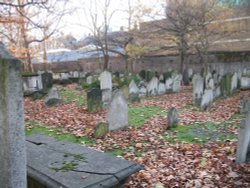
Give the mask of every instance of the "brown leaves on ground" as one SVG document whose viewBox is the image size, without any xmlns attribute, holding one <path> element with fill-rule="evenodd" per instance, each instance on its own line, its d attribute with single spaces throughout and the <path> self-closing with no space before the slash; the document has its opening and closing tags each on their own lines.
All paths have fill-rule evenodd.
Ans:
<svg viewBox="0 0 250 188">
<path fill-rule="evenodd" d="M 236 141 L 228 141 L 224 143 L 210 142 L 204 145 L 179 143 L 172 144 L 166 141 L 162 135 L 166 133 L 167 123 L 165 116 L 157 115 L 146 121 L 142 127 L 129 127 L 125 130 L 121 130 L 108 133 L 103 139 L 97 139 L 93 147 L 98 150 L 107 151 L 117 148 L 124 151 L 122 155 L 124 158 L 144 165 L 144 170 L 131 176 L 125 187 L 153 187 L 156 185 L 162 185 L 165 187 L 183 187 L 188 188 L 194 187 L 198 188 L 201 187 L 205 188 L 220 187 L 227 188 L 232 187 L 250 187 L 250 164 L 244 164 L 240 165 L 234 163 L 236 147 Z M 93 129 L 97 122 L 105 121 L 106 111 L 100 111 L 97 113 L 88 113 L 85 107 L 79 107 L 74 104 L 63 104 L 53 107 L 45 107 L 42 101 L 33 101 L 27 98 L 25 100 L 25 114 L 27 120 L 33 120 L 41 122 L 52 127 L 59 127 L 65 132 L 70 132 L 78 136 L 84 135 L 91 137 Z M 149 100 L 143 100 L 139 103 L 134 103 L 133 105 L 159 106 L 166 111 L 172 107 L 176 107 L 179 111 L 180 123 L 185 126 L 194 123 L 211 121 L 217 123 L 230 119 L 232 115 L 239 111 L 239 100 L 241 95 L 249 95 L 250 91 L 244 91 L 226 99 L 218 99 L 207 112 L 202 112 L 186 107 L 192 103 L 192 92 L 187 90 L 186 92 L 155 97 Z M 236 133 L 236 129 L 233 124 L 229 129 Z"/>
</svg>

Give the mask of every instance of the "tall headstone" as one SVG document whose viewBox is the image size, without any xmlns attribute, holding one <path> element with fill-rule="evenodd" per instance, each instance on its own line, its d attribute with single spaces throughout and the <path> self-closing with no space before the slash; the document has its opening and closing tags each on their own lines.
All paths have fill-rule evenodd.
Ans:
<svg viewBox="0 0 250 188">
<path fill-rule="evenodd" d="M 106 71 L 105 71 L 103 72 L 102 72 L 99 78 L 100 82 L 100 86 L 101 90 L 107 89 L 112 90 L 112 76 L 110 72 Z"/>
<path fill-rule="evenodd" d="M 112 100 L 108 108 L 108 116 L 109 130 L 111 131 L 120 129 L 124 128 L 128 126 L 128 105 L 126 100 L 123 95 L 121 91 L 120 92 L 119 90 L 115 92 L 112 98 Z"/>
<path fill-rule="evenodd" d="M 176 107 L 175 109 L 174 107 L 170 109 L 168 113 L 167 120 L 168 118 L 168 128 L 173 128 L 177 126 L 178 124 L 178 120 L 179 122 L 178 117 L 178 113 L 176 109 Z"/>
<path fill-rule="evenodd" d="M 27 186 L 26 177 L 27 179 L 26 166 L 26 151 L 25 146 L 24 123 L 23 95 L 22 91 L 21 74 L 20 72 L 21 66 L 20 62 L 10 56 L 2 43 L 0 43 L 0 179 L 1 187 L 6 188 L 26 188 Z"/>
<path fill-rule="evenodd" d="M 132 80 L 129 85 L 129 98 L 131 102 L 135 102 L 140 100 L 139 97 L 139 89 L 135 82 L 133 81 L 135 80 Z"/>
<path fill-rule="evenodd" d="M 87 92 L 87 108 L 89 112 L 97 111 L 98 110 L 102 109 L 103 105 L 102 100 L 102 91 L 98 88 L 95 88 L 91 89 L 91 90 Z"/>
<path fill-rule="evenodd" d="M 44 72 L 46 73 L 42 73 L 41 75 L 43 90 L 47 91 L 52 88 L 53 84 L 53 74 L 48 72 Z"/>
<path fill-rule="evenodd" d="M 193 77 L 192 84 L 193 82 L 193 103 L 197 105 L 200 105 L 202 97 L 204 90 L 204 80 L 200 75 L 196 74 Z"/>
<path fill-rule="evenodd" d="M 237 89 L 238 85 L 238 76 L 236 72 L 235 72 L 232 77 L 231 84 L 231 92 L 235 91 Z"/>
<path fill-rule="evenodd" d="M 238 163 L 242 163 L 246 162 L 247 158 L 249 160 L 250 155 L 249 157 L 250 152 L 249 148 L 250 138 L 250 111 L 249 111 L 246 117 L 246 119 L 241 122 L 241 126 L 239 130 L 238 139 L 237 149 L 236 154 L 236 162 Z"/>
</svg>

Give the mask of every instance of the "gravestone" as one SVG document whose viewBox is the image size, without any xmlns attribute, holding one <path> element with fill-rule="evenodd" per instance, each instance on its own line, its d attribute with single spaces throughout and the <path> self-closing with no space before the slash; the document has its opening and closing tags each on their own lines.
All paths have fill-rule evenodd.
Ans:
<svg viewBox="0 0 250 188">
<path fill-rule="evenodd" d="M 241 80 L 241 89 L 245 89 L 243 90 L 247 89 L 250 89 L 250 78 L 246 77 L 242 77 Z"/>
<path fill-rule="evenodd" d="M 0 183 L 0 187 L 9 188 L 27 188 L 26 159 L 25 137 L 24 132 L 24 110 L 23 103 L 22 80 L 20 71 L 21 69 L 21 63 L 17 60 L 12 57 L 5 48 L 3 44 L 0 41 Z"/>
<path fill-rule="evenodd" d="M 48 72 L 45 72 L 41 74 L 42 82 L 42 86 L 44 91 L 47 91 L 52 88 L 53 84 L 53 74 Z"/>
<path fill-rule="evenodd" d="M 103 71 L 99 77 L 100 82 L 100 86 L 101 90 L 108 89 L 112 91 L 112 76 L 110 72 L 106 71 L 104 71 L 104 73 Z"/>
<path fill-rule="evenodd" d="M 221 90 L 220 86 L 217 86 L 214 91 L 214 98 L 219 98 L 221 95 Z"/>
<path fill-rule="evenodd" d="M 203 97 L 202 95 L 201 106 L 201 110 L 203 111 L 207 109 L 211 104 L 212 103 L 214 98 L 213 94 L 213 90 L 211 89 L 206 89 L 204 92 Z"/>
<path fill-rule="evenodd" d="M 232 93 L 231 85 L 232 81 L 232 77 L 231 73 L 228 73 L 224 75 L 221 80 L 220 83 L 221 90 L 222 96 L 226 97 L 227 96 L 231 95 Z"/>
<path fill-rule="evenodd" d="M 178 120 L 179 122 L 178 117 L 178 113 L 176 109 L 176 107 L 175 109 L 174 107 L 170 109 L 168 113 L 167 120 L 168 118 L 168 128 L 173 128 L 177 126 L 178 124 Z"/>
<path fill-rule="evenodd" d="M 125 86 L 122 86 L 121 90 L 126 100 L 129 98 L 129 89 L 127 85 L 123 85 Z"/>
<path fill-rule="evenodd" d="M 141 86 L 139 89 L 139 97 L 145 97 L 147 94 L 147 90 L 145 86 Z"/>
<path fill-rule="evenodd" d="M 88 76 L 86 79 L 87 84 L 92 84 L 93 80 L 93 77 L 92 76 Z"/>
<path fill-rule="evenodd" d="M 159 77 L 159 81 L 162 82 L 164 82 L 164 75 L 162 73 Z"/>
<path fill-rule="evenodd" d="M 207 87 L 210 79 L 212 78 L 212 74 L 209 72 L 208 72 L 205 77 L 205 86 L 208 90 L 208 87 Z"/>
<path fill-rule="evenodd" d="M 103 122 L 101 122 L 97 124 L 94 129 L 94 138 L 101 138 L 105 136 L 109 131 L 108 124 Z"/>
<path fill-rule="evenodd" d="M 69 78 L 69 73 L 61 73 L 60 76 L 60 80 L 68 80 Z"/>
<path fill-rule="evenodd" d="M 165 94 L 166 93 L 166 89 L 165 84 L 160 82 L 158 88 L 158 94 L 161 95 Z"/>
<path fill-rule="evenodd" d="M 135 80 L 132 80 L 129 85 L 129 94 L 133 94 L 131 93 L 138 94 L 139 93 L 139 89 L 135 82 L 133 81 Z"/>
<path fill-rule="evenodd" d="M 210 78 L 206 86 L 206 89 L 210 89 L 214 90 L 215 86 L 214 79 L 212 78 Z"/>
<path fill-rule="evenodd" d="M 197 105 L 200 105 L 202 97 L 204 90 L 204 81 L 202 77 L 200 75 L 196 74 L 193 77 L 192 84 L 193 82 L 193 103 Z"/>
<path fill-rule="evenodd" d="M 188 68 L 188 74 L 190 80 L 193 76 L 193 69 L 192 68 Z"/>
<path fill-rule="evenodd" d="M 240 98 L 240 113 L 243 114 L 247 114 L 250 110 L 250 98 L 247 98 L 243 96 L 243 97 Z"/>
<path fill-rule="evenodd" d="M 106 107 L 107 107 L 107 106 L 110 102 L 112 98 L 112 91 L 109 89 L 103 89 L 102 92 L 102 98 L 103 106 Z"/>
<path fill-rule="evenodd" d="M 153 77 L 149 83 L 148 83 L 147 87 L 147 91 L 149 96 L 154 96 L 158 94 L 158 78 L 157 77 Z"/>
<path fill-rule="evenodd" d="M 87 92 L 87 108 L 89 112 L 97 111 L 102 109 L 103 105 L 102 100 L 102 91 L 98 88 L 95 88 L 91 89 L 91 90 Z"/>
<path fill-rule="evenodd" d="M 173 84 L 172 91 L 175 92 L 180 92 L 181 88 L 182 75 L 178 74 L 173 74 L 172 79 L 173 77 Z"/>
<path fill-rule="evenodd" d="M 246 119 L 241 122 L 241 126 L 239 130 L 238 137 L 238 141 L 236 155 L 236 162 L 239 163 L 243 163 L 250 160 L 250 150 L 249 146 L 250 140 L 250 110 L 247 114 Z"/>
<path fill-rule="evenodd" d="M 46 98 L 45 97 L 45 102 L 46 106 L 52 106 L 60 104 L 62 99 L 61 98 L 61 97 L 57 88 L 56 87 L 52 87 L 49 91 Z"/>
<path fill-rule="evenodd" d="M 189 74 L 188 69 L 185 69 L 183 72 L 183 84 L 185 85 L 189 85 Z"/>
<path fill-rule="evenodd" d="M 171 78 L 167 78 L 169 79 L 166 79 L 165 83 L 165 87 L 167 92 L 171 92 L 173 87 L 173 79 Z"/>
<path fill-rule="evenodd" d="M 119 91 L 115 91 L 110 104 L 108 108 L 108 116 L 107 114 L 109 126 L 109 131 L 118 130 L 118 129 L 122 129 L 128 126 L 128 105 L 126 100 L 123 95 L 121 91 L 117 90 Z"/>
<path fill-rule="evenodd" d="M 238 85 L 238 76 L 236 72 L 235 72 L 232 77 L 231 84 L 231 92 L 235 91 L 237 89 Z"/>
</svg>

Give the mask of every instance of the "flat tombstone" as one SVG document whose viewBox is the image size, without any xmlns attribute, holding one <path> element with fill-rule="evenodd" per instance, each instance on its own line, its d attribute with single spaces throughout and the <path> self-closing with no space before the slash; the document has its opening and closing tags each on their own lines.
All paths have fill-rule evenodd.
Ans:
<svg viewBox="0 0 250 188">
<path fill-rule="evenodd" d="M 25 146 L 24 123 L 23 95 L 22 90 L 21 75 L 20 71 L 21 67 L 19 60 L 11 59 L 11 55 L 6 55 L 2 48 L 4 48 L 0 42 L 0 108 L 0 163 L 0 170 L 1 172 L 0 177 L 1 187 L 6 188 L 26 188 L 27 186 L 26 177 L 27 179 L 26 170 L 26 150 Z"/>
<path fill-rule="evenodd" d="M 167 120 L 168 118 L 168 128 L 172 128 L 177 126 L 178 124 L 178 120 L 179 122 L 178 117 L 178 113 L 176 109 L 175 108 L 171 108 L 168 113 Z"/>
<path fill-rule="evenodd" d="M 98 88 L 94 88 L 87 92 L 87 108 L 89 112 L 97 111 L 98 110 L 102 109 L 103 105 L 102 100 L 102 91 Z"/>
<path fill-rule="evenodd" d="M 250 110 L 247 115 L 246 120 L 245 120 L 241 122 L 241 126 L 239 130 L 238 139 L 237 149 L 236 156 L 236 162 L 238 163 L 242 163 L 246 162 L 246 161 L 249 156 L 247 156 L 248 152 L 249 152 L 250 134 Z"/>
<path fill-rule="evenodd" d="M 100 86 L 101 90 L 107 89 L 112 90 L 112 76 L 110 72 L 106 71 L 105 71 L 103 72 L 102 72 L 99 78 L 100 82 Z"/>
<path fill-rule="evenodd" d="M 122 129 L 128 126 L 128 105 L 126 100 L 123 95 L 121 91 L 120 92 L 119 90 L 114 93 L 113 98 L 109 106 L 108 111 L 108 116 L 109 130 L 111 131 L 115 130 Z"/>
</svg>

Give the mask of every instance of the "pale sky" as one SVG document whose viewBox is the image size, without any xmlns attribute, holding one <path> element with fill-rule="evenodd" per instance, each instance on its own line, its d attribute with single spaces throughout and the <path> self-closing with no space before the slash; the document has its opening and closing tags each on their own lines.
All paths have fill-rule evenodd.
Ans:
<svg viewBox="0 0 250 188">
<path fill-rule="evenodd" d="M 73 9 L 72 13 L 66 16 L 63 20 L 62 24 L 65 25 L 62 30 L 64 34 L 68 34 L 70 33 L 78 39 L 83 37 L 87 35 L 90 33 L 89 29 L 87 27 L 90 19 L 88 17 L 91 8 L 91 4 L 92 4 L 96 1 L 94 0 L 70 0 L 70 2 L 69 6 Z M 117 10 L 112 17 L 110 27 L 111 25 L 112 31 L 119 30 L 121 26 L 126 27 L 128 26 L 128 14 L 123 10 L 128 10 L 127 5 L 128 0 L 111 0 L 111 4 L 109 8 L 111 14 L 114 10 Z M 151 7 L 156 12 L 162 11 L 159 13 L 163 15 L 162 3 L 163 5 L 164 0 L 140 0 L 141 3 L 147 7 Z M 144 21 L 152 19 L 152 15 L 150 19 L 150 17 L 144 17 L 140 19 Z M 98 11 L 98 19 L 101 20 L 102 18 L 101 13 L 102 12 Z M 136 0 L 130 0 L 133 4 L 138 1 Z M 104 2 L 104 0 L 95 0 L 97 1 Z M 87 11 L 84 11 L 84 8 L 87 8 Z"/>
</svg>

